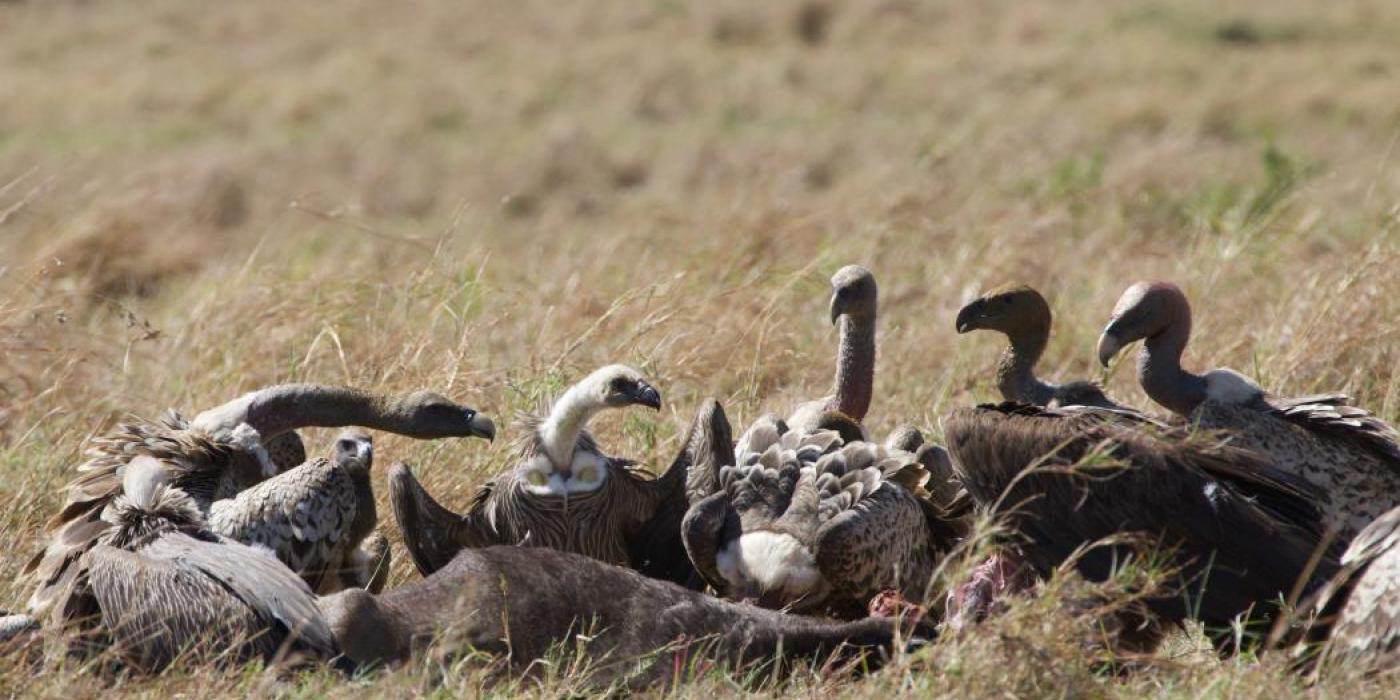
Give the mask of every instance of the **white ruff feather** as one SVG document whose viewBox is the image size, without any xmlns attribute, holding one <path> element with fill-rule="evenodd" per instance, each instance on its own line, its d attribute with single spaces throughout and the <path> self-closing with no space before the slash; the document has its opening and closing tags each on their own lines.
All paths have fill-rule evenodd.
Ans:
<svg viewBox="0 0 1400 700">
<path fill-rule="evenodd" d="M 796 599 L 816 589 L 822 582 L 822 576 L 811 553 L 791 535 L 764 531 L 745 534 L 727 544 L 717 557 L 716 563 L 721 575 L 732 584 L 741 589 L 745 588 L 745 582 L 753 581 L 764 592 L 783 591 L 789 599 Z"/>
<path fill-rule="evenodd" d="M 278 475 L 278 469 L 263 446 L 260 433 L 251 426 L 245 423 L 241 423 L 231 431 L 227 438 L 229 442 L 254 455 L 260 463 L 264 477 L 269 478 Z"/>
<path fill-rule="evenodd" d="M 1206 392 L 1209 399 L 1229 404 L 1243 404 L 1250 403 L 1264 396 L 1263 389 L 1245 376 L 1233 370 L 1225 368 L 1208 371 L 1203 375 L 1206 383 Z"/>
</svg>

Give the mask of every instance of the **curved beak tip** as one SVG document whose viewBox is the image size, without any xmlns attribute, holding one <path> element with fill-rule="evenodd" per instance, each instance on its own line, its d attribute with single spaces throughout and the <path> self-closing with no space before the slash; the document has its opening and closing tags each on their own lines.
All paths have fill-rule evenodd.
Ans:
<svg viewBox="0 0 1400 700">
<path fill-rule="evenodd" d="M 1113 335 L 1106 331 L 1099 338 L 1096 349 L 1099 361 L 1103 367 L 1108 367 L 1112 361 L 1120 351 L 1122 347 L 1122 343 Z"/>
<path fill-rule="evenodd" d="M 496 429 L 494 423 L 487 417 L 478 414 L 471 419 L 469 428 L 471 436 L 480 437 L 493 442 L 496 435 Z"/>
<path fill-rule="evenodd" d="M 649 386 L 642 390 L 638 402 L 657 411 L 660 411 L 662 406 L 661 398 L 659 392 Z"/>
</svg>

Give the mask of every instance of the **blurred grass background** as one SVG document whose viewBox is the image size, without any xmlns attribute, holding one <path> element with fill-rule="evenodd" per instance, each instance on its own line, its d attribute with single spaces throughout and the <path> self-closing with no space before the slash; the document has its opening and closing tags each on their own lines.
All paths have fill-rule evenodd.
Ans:
<svg viewBox="0 0 1400 700">
<path fill-rule="evenodd" d="M 718 395 L 736 424 L 828 391 L 836 336 L 825 316 L 828 275 L 848 261 L 871 266 L 881 283 L 880 365 L 870 424 L 877 434 L 909 420 L 938 435 L 938 417 L 950 407 L 993 398 L 991 371 L 1000 338 L 953 334 L 955 309 L 980 290 L 1012 280 L 1034 284 L 1052 300 L 1058 323 L 1042 371 L 1052 377 L 1099 377 L 1090 348 L 1120 290 L 1139 278 L 1172 278 L 1193 296 L 1197 320 L 1189 367 L 1234 366 L 1280 394 L 1342 389 L 1393 423 L 1400 417 L 1400 163 L 1400 4 L 1383 0 L 953 2 L 949 1 L 483 2 L 204 3 L 25 0 L 0 5 L 0 530 L 11 553 L 0 560 L 0 607 L 20 607 L 28 593 L 13 577 L 33 550 L 88 437 L 126 415 L 154 416 L 171 406 L 193 413 L 270 382 L 311 381 L 442 391 L 502 421 L 605 362 L 629 362 L 654 379 L 667 405 L 659 416 L 635 412 L 602 418 L 596 428 L 608 449 L 664 468 L 701 397 Z M 1007 632 L 986 632 L 853 686 L 817 677 L 798 689 L 814 694 L 1273 696 L 1302 690 L 1273 663 L 1208 662 L 1117 679 L 1076 662 L 1060 628 L 1026 613 L 1042 655 L 999 646 Z M 507 443 L 382 440 L 380 465 L 404 458 L 446 503 L 460 507 L 483 479 L 512 463 Z M 429 667 L 361 683 L 353 690 L 370 696 L 475 689 L 476 672 Z M 270 691 L 255 674 L 190 674 L 134 686 L 150 694 Z M 0 660 L 0 674 L 25 694 L 62 695 L 100 683 L 72 668 L 31 675 Z M 1112 394 L 1147 407 L 1128 370 L 1106 377 Z M 311 676 L 274 692 L 343 693 L 330 677 Z M 1363 696 L 1395 689 L 1344 680 L 1315 692 Z M 571 693 L 568 679 L 515 689 Z M 393 583 L 417 576 L 400 556 Z M 689 692 L 712 693 L 730 681 L 714 678 Z M 309 448 L 319 453 L 330 435 L 312 431 Z"/>
</svg>

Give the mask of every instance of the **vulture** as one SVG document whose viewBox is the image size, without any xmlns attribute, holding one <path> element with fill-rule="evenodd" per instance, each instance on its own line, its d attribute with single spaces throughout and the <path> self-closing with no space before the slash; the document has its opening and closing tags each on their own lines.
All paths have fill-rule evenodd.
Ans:
<svg viewBox="0 0 1400 700">
<path fill-rule="evenodd" d="M 1146 556 L 1139 545 L 1148 544 L 1161 558 L 1169 585 L 1146 601 L 1153 614 L 1171 623 L 1197 618 L 1214 631 L 1229 627 L 1237 615 L 1252 611 L 1268 616 L 1270 604 L 1333 573 L 1336 559 L 1321 551 L 1327 541 L 1316 504 L 1317 490 L 1305 481 L 1260 460 L 1254 453 L 1207 440 L 1189 431 L 1125 417 L 1123 413 L 1083 407 L 1052 409 L 1011 402 L 956 410 L 944 418 L 943 428 L 955 469 L 974 501 L 1002 517 L 1020 541 L 1020 556 L 1043 577 L 1070 561 L 1090 581 L 1107 581 L 1116 565 L 1135 555 Z"/>
<path fill-rule="evenodd" d="M 922 601 L 935 566 L 959 533 L 921 488 L 929 475 L 913 453 L 859 440 L 846 441 L 842 435 L 859 435 L 859 426 L 845 415 L 830 413 L 817 422 L 814 433 L 791 429 L 777 416 L 763 416 L 738 440 L 736 465 L 719 468 L 716 491 L 697 501 L 687 513 L 682 528 L 685 545 L 698 572 L 717 592 L 734 599 L 753 600 L 763 607 L 862 616 L 876 594 L 896 589 L 907 600 Z M 895 441 L 917 448 L 921 441 L 906 437 Z"/>
<path fill-rule="evenodd" d="M 90 616 L 95 611 L 81 557 L 111 526 L 102 514 L 123 490 L 124 467 L 136 457 L 147 456 L 162 462 L 171 473 L 171 484 L 186 494 L 204 514 L 216 500 L 228 498 L 289 466 L 272 462 L 264 443 L 270 440 L 288 460 L 301 451 L 299 439 L 278 438 L 298 428 L 357 425 L 425 439 L 459 436 L 494 436 L 494 425 L 473 410 L 425 390 L 401 396 L 385 396 L 343 387 L 291 383 L 258 390 L 186 420 L 172 410 L 162 421 L 130 423 L 93 442 L 87 461 L 78 467 L 78 475 L 68 484 L 64 508 L 50 520 L 51 535 L 44 549 L 31 559 L 22 572 L 37 584 L 29 602 L 29 613 L 61 624 Z"/>
<path fill-rule="evenodd" d="M 833 394 L 824 398 L 799 404 L 785 421 L 789 426 L 801 432 L 815 431 L 817 422 L 828 412 L 838 412 L 852 419 L 859 425 L 864 420 L 870 406 L 873 392 L 876 354 L 876 325 L 878 306 L 877 286 L 873 273 L 858 265 L 848 265 L 837 271 L 831 280 L 830 318 L 833 324 L 839 324 L 839 340 Z"/>
<path fill-rule="evenodd" d="M 1320 654 L 1306 659 L 1304 666 L 1313 665 L 1315 670 L 1338 665 L 1368 673 L 1388 673 L 1400 668 L 1400 508 L 1394 508 L 1375 520 L 1354 538 L 1341 558 L 1341 571 L 1303 607 L 1312 612 L 1314 618 L 1305 638 L 1310 644 L 1306 651 L 1320 650 Z"/>
<path fill-rule="evenodd" d="M 327 661 L 340 655 L 334 636 L 307 585 L 267 551 L 218 536 L 207 529 L 197 502 L 173 484 L 174 474 L 154 456 L 137 455 L 123 469 L 122 493 L 114 497 L 101 516 L 111 525 L 81 557 L 98 609 L 96 621 L 123 661 L 139 670 L 156 673 L 189 652 L 203 658 L 218 658 L 232 651 L 237 658 L 255 657 L 270 662 L 298 656 Z"/>
<path fill-rule="evenodd" d="M 982 329 L 1000 332 L 1007 337 L 1009 344 L 998 363 L 996 373 L 998 390 L 1005 401 L 1014 401 L 1039 406 L 1056 406 L 1079 405 L 1113 408 L 1122 408 L 1106 396 L 1100 387 L 1089 381 L 1080 380 L 1059 384 L 1050 383 L 1038 378 L 1034 370 L 1046 347 L 1050 336 L 1052 313 L 1048 303 L 1038 291 L 1026 285 L 1008 285 L 993 290 L 970 302 L 958 312 L 955 330 L 960 334 Z"/>
<path fill-rule="evenodd" d="M 1138 359 L 1138 380 L 1150 398 L 1200 429 L 1225 432 L 1233 444 L 1259 452 L 1271 465 L 1307 480 L 1321 489 L 1326 526 L 1336 529 L 1345 543 L 1370 522 L 1400 504 L 1400 439 L 1395 430 L 1364 410 L 1350 405 L 1344 394 L 1326 394 L 1293 398 L 1276 398 L 1235 370 L 1216 369 L 1197 375 L 1183 369 L 1180 362 L 1191 330 L 1191 312 L 1185 293 L 1169 282 L 1136 283 L 1124 292 L 1098 342 L 1098 357 L 1105 366 L 1130 342 L 1144 340 Z"/>
<path fill-rule="evenodd" d="M 918 644 L 914 634 L 933 636 L 914 619 L 869 618 L 851 622 L 836 622 L 787 614 L 722 600 L 591 558 L 545 548 L 492 546 L 462 549 L 446 566 L 425 578 L 379 596 L 354 588 L 320 599 L 320 605 L 344 653 L 358 665 L 406 662 L 432 648 L 451 653 L 472 650 L 503 658 L 515 674 L 538 672 L 559 660 L 572 671 L 571 679 L 599 688 L 647 688 L 685 681 L 688 674 L 719 664 L 747 672 L 763 662 L 781 670 L 783 661 L 865 660 L 854 669 L 877 668 L 900 642 Z"/>
<path fill-rule="evenodd" d="M 504 544 L 546 547 L 580 554 L 684 583 L 693 575 L 679 542 L 679 523 L 685 508 L 686 460 L 680 458 L 662 476 L 654 478 L 629 460 L 605 455 L 585 428 L 589 419 L 601 410 L 638 405 L 660 410 L 661 396 L 635 369 L 615 364 L 594 371 L 562 394 L 545 416 L 523 419 L 515 469 L 496 477 L 477 492 L 464 515 L 454 514 L 439 504 L 419 485 L 407 465 L 396 465 L 390 476 L 390 499 L 405 542 L 420 573 L 427 575 L 447 564 L 460 548 Z"/>
<path fill-rule="evenodd" d="M 382 535 L 371 537 L 377 522 L 370 472 L 373 464 L 373 442 L 370 434 L 358 429 L 349 429 L 337 436 L 330 456 L 312 460 L 248 488 L 232 498 L 216 501 L 209 510 L 208 528 L 222 536 L 271 551 L 319 594 L 329 594 L 347 587 L 368 587 L 378 592 L 388 576 L 387 541 Z"/>
</svg>

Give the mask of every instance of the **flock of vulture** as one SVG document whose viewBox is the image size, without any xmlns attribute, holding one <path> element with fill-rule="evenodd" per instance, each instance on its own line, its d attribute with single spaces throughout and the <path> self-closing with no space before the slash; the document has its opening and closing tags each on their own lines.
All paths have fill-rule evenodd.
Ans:
<svg viewBox="0 0 1400 700">
<path fill-rule="evenodd" d="M 1400 667 L 1400 443 L 1394 430 L 1338 394 L 1282 399 L 1228 368 L 1194 374 L 1180 365 L 1192 324 L 1187 298 L 1172 283 L 1139 283 L 1125 290 L 1097 344 L 1098 359 L 1107 366 L 1129 343 L 1142 340 L 1136 371 L 1145 393 L 1170 415 L 1158 417 L 1117 403 L 1091 382 L 1049 383 L 1034 373 L 1051 331 L 1051 308 L 1037 291 L 1020 285 L 993 290 L 960 310 L 956 331 L 996 330 L 1010 341 L 995 370 L 1002 403 L 954 410 L 943 418 L 944 447 L 930 443 L 911 425 L 875 442 L 862 425 L 873 399 L 878 288 L 870 271 L 850 265 L 834 275 L 830 310 L 840 335 L 833 394 L 754 421 L 736 440 L 718 401 L 704 402 L 675 461 L 659 476 L 609 453 L 586 431 L 590 419 L 606 409 L 661 408 L 660 393 L 636 370 L 618 364 L 597 369 L 517 427 L 516 465 L 483 485 L 459 515 L 433 498 L 402 462 L 389 471 L 390 502 L 407 551 L 423 578 L 385 592 L 391 546 L 380 531 L 372 485 L 374 446 L 367 428 L 423 439 L 496 436 L 493 421 L 430 391 L 395 397 L 327 385 L 284 385 L 261 389 L 187 420 L 173 411 L 160 421 L 132 423 L 94 441 L 51 524 L 46 546 L 23 569 L 34 586 L 27 613 L 0 617 L 0 644 L 15 654 L 41 639 L 61 639 L 68 651 L 129 672 L 157 672 L 183 657 L 331 665 L 347 670 L 397 665 L 433 650 L 497 654 L 505 668 L 525 674 L 560 646 L 581 651 L 596 682 L 634 686 L 677 681 L 681 669 L 858 657 L 866 670 L 893 652 L 996 614 L 999 598 L 1031 594 L 1035 580 L 1072 567 L 1088 581 L 1106 581 L 1128 562 L 1154 562 L 1165 578 L 1118 627 L 1123 648 L 1151 649 L 1172 626 L 1199 620 L 1224 655 L 1244 647 L 1291 655 L 1308 674 L 1338 661 L 1375 672 Z M 934 596 L 943 564 L 968 543 L 971 520 L 986 514 L 1001 519 L 1003 536 L 971 577 Z M 323 457 L 308 458 L 297 429 L 346 426 Z"/>
</svg>

